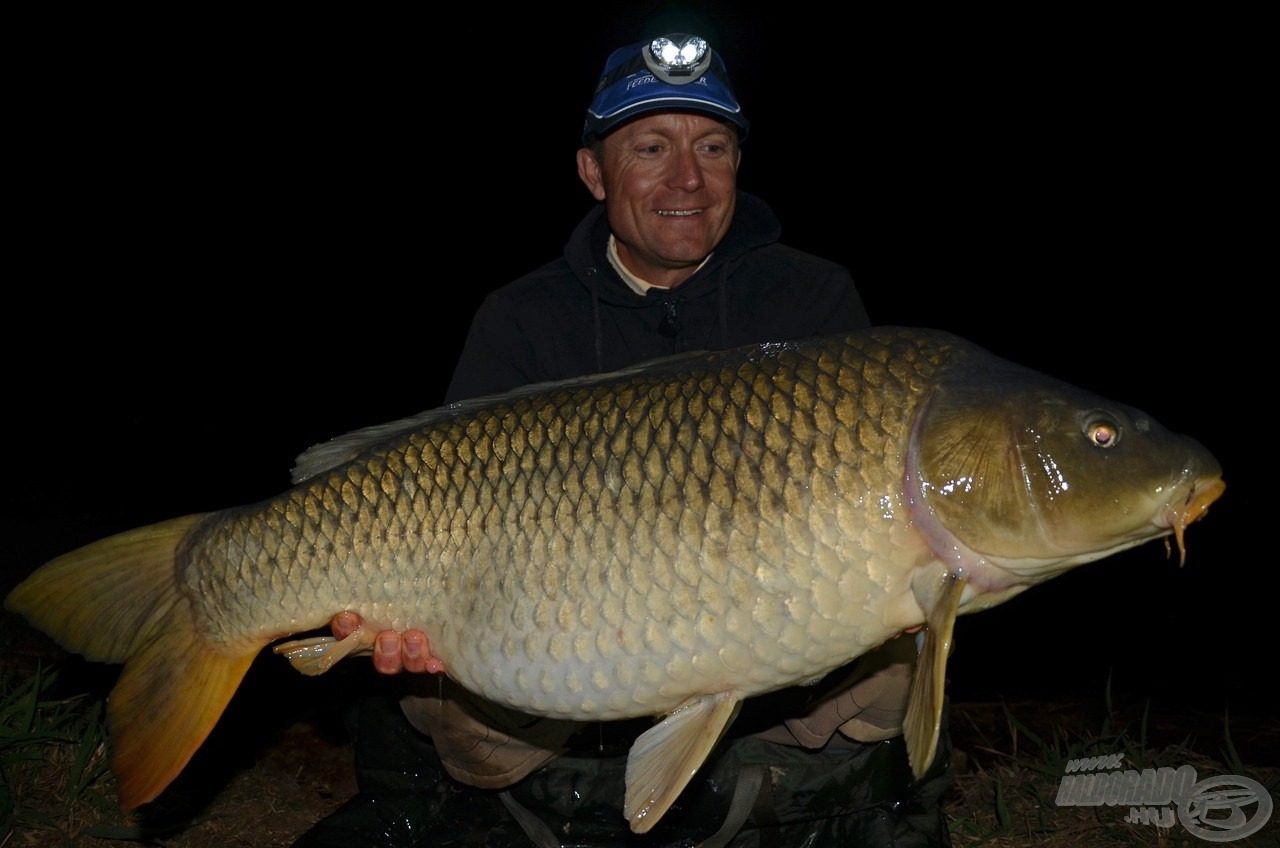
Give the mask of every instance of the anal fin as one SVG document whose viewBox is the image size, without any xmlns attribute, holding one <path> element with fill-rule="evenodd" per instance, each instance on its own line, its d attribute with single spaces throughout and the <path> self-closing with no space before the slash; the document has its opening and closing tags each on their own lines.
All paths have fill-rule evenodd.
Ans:
<svg viewBox="0 0 1280 848">
<path fill-rule="evenodd" d="M 345 657 L 372 652 L 376 637 L 376 632 L 362 624 L 341 641 L 331 636 L 320 636 L 290 641 L 273 647 L 274 653 L 285 656 L 294 669 L 305 675 L 312 676 L 323 674 Z"/>
<path fill-rule="evenodd" d="M 678 707 L 636 739 L 629 753 L 625 776 L 626 786 L 624 813 L 634 833 L 647 833 L 669 808 L 696 773 L 736 716 L 742 701 L 734 694 L 719 693 L 694 699 Z"/>
</svg>

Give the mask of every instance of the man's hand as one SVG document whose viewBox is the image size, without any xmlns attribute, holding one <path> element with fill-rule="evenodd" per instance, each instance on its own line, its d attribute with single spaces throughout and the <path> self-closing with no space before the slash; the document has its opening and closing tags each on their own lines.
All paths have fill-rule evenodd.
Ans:
<svg viewBox="0 0 1280 848">
<path fill-rule="evenodd" d="M 441 673 L 445 668 L 443 661 L 431 653 L 429 639 L 422 630 L 408 630 L 402 634 L 392 630 L 384 630 L 377 635 L 372 656 L 375 669 L 382 674 L 394 674 L 402 672 L 420 673 L 424 672 Z M 346 611 L 333 617 L 330 628 L 337 639 L 346 638 L 362 624 L 362 619 L 357 613 Z"/>
</svg>

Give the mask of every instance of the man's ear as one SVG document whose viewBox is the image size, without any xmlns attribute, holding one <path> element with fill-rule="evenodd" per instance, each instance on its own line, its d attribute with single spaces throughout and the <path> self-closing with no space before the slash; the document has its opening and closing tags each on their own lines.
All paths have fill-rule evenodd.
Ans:
<svg viewBox="0 0 1280 848">
<path fill-rule="evenodd" d="M 578 175 L 593 197 L 598 201 L 603 201 L 606 196 L 599 163 L 595 156 L 589 148 L 583 147 L 578 150 L 577 155 Z"/>
</svg>

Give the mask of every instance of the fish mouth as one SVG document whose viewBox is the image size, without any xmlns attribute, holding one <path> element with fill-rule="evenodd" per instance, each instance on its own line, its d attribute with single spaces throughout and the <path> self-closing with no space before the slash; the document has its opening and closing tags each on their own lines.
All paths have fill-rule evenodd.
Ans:
<svg viewBox="0 0 1280 848">
<path fill-rule="evenodd" d="M 1179 553 L 1179 566 L 1185 565 L 1186 556 L 1185 533 L 1187 527 L 1205 515 L 1210 505 L 1220 498 L 1225 490 L 1225 482 L 1219 477 L 1205 484 L 1194 484 L 1181 504 L 1170 503 L 1166 509 L 1165 520 L 1172 530 Z"/>
</svg>

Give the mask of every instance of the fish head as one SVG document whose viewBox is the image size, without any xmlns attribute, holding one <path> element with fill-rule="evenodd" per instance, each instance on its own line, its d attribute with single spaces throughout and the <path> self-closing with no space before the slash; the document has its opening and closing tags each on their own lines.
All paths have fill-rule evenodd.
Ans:
<svg viewBox="0 0 1280 848">
<path fill-rule="evenodd" d="M 957 574 L 965 574 L 975 590 L 992 592 L 1041 582 L 1068 569 L 1171 534 L 1185 559 L 1184 528 L 1201 517 L 1225 489 L 1218 460 L 1195 439 L 1170 431 L 1146 413 L 1003 360 L 980 360 L 943 375 L 915 421 L 910 459 L 916 481 L 913 493 L 926 508 L 915 511 L 935 553 Z"/>
</svg>

